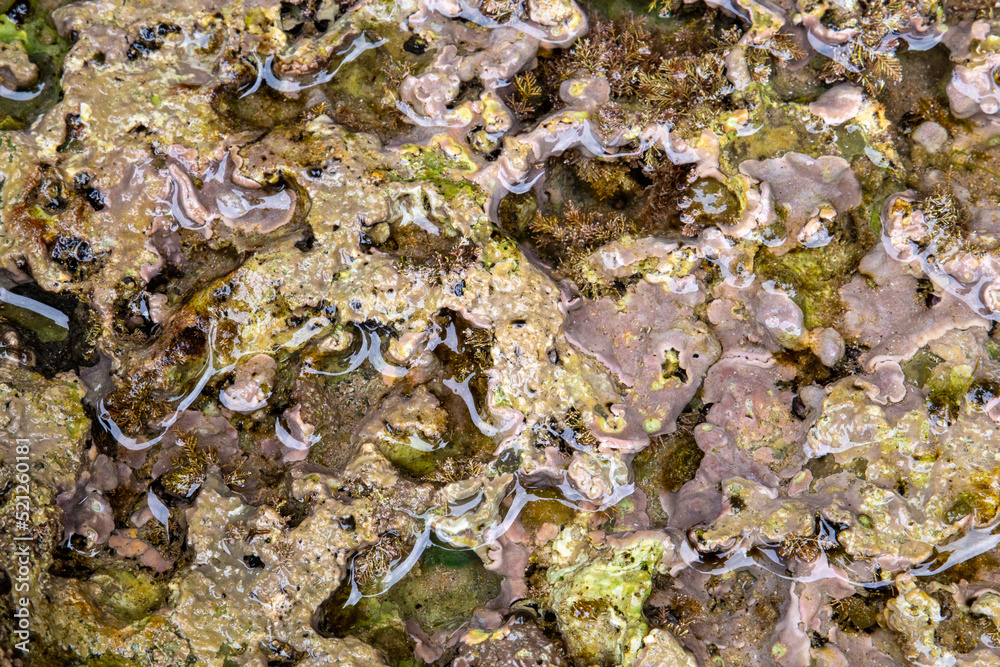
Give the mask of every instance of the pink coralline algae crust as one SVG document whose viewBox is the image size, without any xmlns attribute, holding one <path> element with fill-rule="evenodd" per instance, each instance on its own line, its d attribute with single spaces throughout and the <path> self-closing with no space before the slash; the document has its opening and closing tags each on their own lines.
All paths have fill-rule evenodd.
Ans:
<svg viewBox="0 0 1000 667">
<path fill-rule="evenodd" d="M 718 341 L 705 324 L 694 317 L 694 307 L 704 302 L 704 290 L 697 282 L 689 281 L 682 292 L 670 292 L 662 286 L 642 281 L 617 304 L 609 299 L 587 300 L 568 314 L 565 327 L 567 339 L 583 351 L 593 355 L 617 376 L 626 388 L 621 418 L 625 423 L 623 430 L 600 436 L 641 447 L 649 435 L 673 432 L 678 416 L 694 395 L 708 369 L 718 358 L 721 351 Z"/>
</svg>

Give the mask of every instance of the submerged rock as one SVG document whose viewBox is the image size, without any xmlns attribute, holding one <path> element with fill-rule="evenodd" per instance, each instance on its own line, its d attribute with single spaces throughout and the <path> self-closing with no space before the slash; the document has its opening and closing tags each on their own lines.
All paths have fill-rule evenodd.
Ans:
<svg viewBox="0 0 1000 667">
<path fill-rule="evenodd" d="M 395 3 L 310 1 L 30 2 L 13 2 L 0 19 L 0 519 L 0 664 L 175 665 L 629 665 L 993 665 L 998 658 L 1000 459 L 1000 203 L 995 19 L 966 2 L 810 3 L 707 0 L 698 12 L 668 0 L 647 7 L 554 0 L 403 0 Z M 9 612 L 30 606 L 31 633 Z"/>
</svg>

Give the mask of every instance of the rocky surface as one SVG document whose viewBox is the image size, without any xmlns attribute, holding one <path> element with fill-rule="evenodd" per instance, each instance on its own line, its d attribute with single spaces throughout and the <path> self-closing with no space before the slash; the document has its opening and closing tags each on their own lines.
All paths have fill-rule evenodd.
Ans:
<svg viewBox="0 0 1000 667">
<path fill-rule="evenodd" d="M 519 666 L 1000 665 L 1000 541 L 995 534 L 1000 506 L 1000 163 L 997 151 L 999 22 L 979 2 L 869 2 L 844 6 L 778 0 L 582 4 L 572 0 L 20 1 L 0 5 L 0 665 Z"/>
</svg>

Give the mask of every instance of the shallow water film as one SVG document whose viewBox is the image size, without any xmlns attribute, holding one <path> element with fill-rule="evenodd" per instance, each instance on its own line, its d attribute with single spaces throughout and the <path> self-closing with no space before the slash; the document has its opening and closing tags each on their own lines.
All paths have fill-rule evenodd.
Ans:
<svg viewBox="0 0 1000 667">
<path fill-rule="evenodd" d="M 0 667 L 256 666 L 701 667 L 1000 666 L 1000 124 L 1000 10 L 984 0 L 471 0 L 0 0 Z"/>
</svg>

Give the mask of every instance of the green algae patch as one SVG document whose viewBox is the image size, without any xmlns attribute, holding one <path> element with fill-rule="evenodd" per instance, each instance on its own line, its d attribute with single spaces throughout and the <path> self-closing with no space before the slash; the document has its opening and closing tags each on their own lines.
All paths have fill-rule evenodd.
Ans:
<svg viewBox="0 0 1000 667">
<path fill-rule="evenodd" d="M 836 608 L 834 618 L 846 629 L 852 629 L 856 631 L 863 631 L 876 625 L 884 600 L 863 597 L 858 595 L 854 595 L 841 600 Z"/>
<path fill-rule="evenodd" d="M 549 603 L 555 613 L 569 653 L 577 664 L 630 664 L 640 649 L 648 628 L 642 608 L 652 589 L 652 573 L 663 552 L 663 544 L 654 540 L 643 540 L 626 549 L 617 552 L 608 559 L 568 569 L 549 571 L 546 578 L 552 587 Z"/>
<path fill-rule="evenodd" d="M 406 145 L 400 150 L 403 168 L 411 172 L 413 176 L 403 179 L 408 182 L 424 180 L 431 183 L 447 201 L 462 196 L 481 205 L 485 202 L 486 194 L 478 185 L 464 178 L 476 171 L 478 167 L 466 150 L 448 138 L 443 138 L 432 146 Z"/>
<path fill-rule="evenodd" d="M 715 179 L 709 178 L 702 178 L 693 182 L 689 188 L 679 200 L 677 205 L 680 210 L 681 222 L 687 227 L 698 229 L 714 224 L 724 226 L 729 225 L 736 221 L 739 211 L 739 201 L 735 194 L 724 184 Z"/>
<path fill-rule="evenodd" d="M 48 20 L 47 12 L 35 2 L 31 2 L 27 20 L 16 22 L 7 15 L 0 16 L 0 42 L 8 44 L 18 41 L 22 43 L 29 56 L 37 54 L 44 54 L 51 58 L 59 61 L 63 58 L 68 47 L 68 41 L 58 35 L 54 27 Z"/>
<path fill-rule="evenodd" d="M 398 86 L 405 76 L 418 71 L 430 58 L 430 53 L 418 58 L 403 48 L 410 34 L 389 23 L 379 23 L 364 29 L 369 40 L 385 40 L 380 46 L 366 50 L 349 62 L 329 66 L 337 68 L 337 74 L 323 89 L 331 103 L 329 109 L 323 109 L 338 123 L 356 132 L 372 132 L 385 139 L 401 132 L 407 127 L 396 106 Z"/>
<path fill-rule="evenodd" d="M 44 6 L 36 0 L 27 3 L 27 11 L 19 14 L 8 7 L 6 14 L 0 15 L 0 42 L 11 45 L 22 45 L 29 59 L 38 69 L 37 79 L 25 88 L 39 93 L 27 100 L 19 101 L 0 95 L 0 130 L 22 129 L 36 116 L 46 111 L 59 101 L 61 95 L 60 80 L 64 60 L 70 45 L 69 40 L 59 35 L 51 19 L 49 3 Z M 16 3 L 3 3 L 10 6 Z"/>
<path fill-rule="evenodd" d="M 546 523 L 551 523 L 557 526 L 563 526 L 571 523 L 577 514 L 576 510 L 557 499 L 561 495 L 556 489 L 538 489 L 531 492 L 537 499 L 530 502 L 523 508 L 519 516 L 525 528 L 529 533 L 534 534 Z"/>
<path fill-rule="evenodd" d="M 68 328 L 59 325 L 50 318 L 31 310 L 0 301 L 0 317 L 5 318 L 35 333 L 42 344 L 65 341 L 69 334 Z"/>
<path fill-rule="evenodd" d="M 741 137 L 730 133 L 732 140 L 727 147 L 731 154 L 730 160 L 735 166 L 746 160 L 760 160 L 769 159 L 785 152 L 798 152 L 814 158 L 826 154 L 823 134 L 810 132 L 803 121 L 792 112 L 778 106 L 774 106 L 766 109 L 754 123 L 760 127 L 754 132 Z"/>
<path fill-rule="evenodd" d="M 390 139 L 407 129 L 397 105 L 397 88 L 406 75 L 420 70 L 430 58 L 430 53 L 418 58 L 402 48 L 410 34 L 389 23 L 381 23 L 376 26 L 354 27 L 339 25 L 332 29 L 342 32 L 342 43 L 319 75 L 329 72 L 336 74 L 328 81 L 314 86 L 323 92 L 322 101 L 313 105 L 309 94 L 287 95 L 262 82 L 251 94 L 247 92 L 254 84 L 255 70 L 248 67 L 240 84 L 223 88 L 213 100 L 214 109 L 236 129 L 268 129 L 283 123 L 292 123 L 304 116 L 308 118 L 326 115 L 339 125 L 353 132 L 373 133 L 384 141 Z M 379 45 L 350 56 L 351 42 L 361 35 L 371 44 L 381 41 Z M 303 88 L 310 89 L 309 78 L 319 76 L 315 73 L 302 77 Z"/>
<path fill-rule="evenodd" d="M 783 288 L 788 290 L 790 298 L 802 309 L 806 328 L 830 327 L 839 321 L 843 308 L 838 291 L 851 277 L 868 248 L 861 242 L 849 243 L 838 237 L 826 246 L 818 248 L 797 248 L 779 257 L 766 248 L 757 253 L 754 264 L 761 278 L 774 281 Z"/>
<path fill-rule="evenodd" d="M 682 426 L 674 434 L 653 438 L 652 444 L 637 454 L 632 463 L 636 484 L 645 494 L 649 502 L 646 510 L 653 524 L 665 526 L 668 518 L 662 509 L 659 499 L 661 493 L 672 493 L 677 491 L 688 481 L 694 478 L 704 454 L 698 447 L 691 432 Z"/>
<path fill-rule="evenodd" d="M 498 213 L 499 221 L 504 229 L 518 238 L 526 238 L 530 223 L 538 210 L 538 201 L 532 192 L 527 193 L 508 193 L 500 203 Z"/>
<path fill-rule="evenodd" d="M 901 364 L 906 379 L 916 386 L 921 387 L 925 386 L 930 380 L 932 376 L 934 368 L 944 360 L 933 353 L 927 348 L 923 348 L 912 357 Z"/>
<path fill-rule="evenodd" d="M 292 122 L 306 110 L 305 98 L 292 99 L 264 85 L 253 94 L 242 96 L 242 88 L 232 89 L 220 89 L 212 102 L 213 110 L 235 130 L 258 130 L 272 127 L 277 122 Z"/>
<path fill-rule="evenodd" d="M 364 597 L 354 606 L 344 606 L 350 594 L 350 582 L 344 584 L 321 606 L 319 614 L 319 629 L 324 636 L 344 637 L 353 636 L 381 648 L 394 666 L 411 664 L 413 657 L 413 643 L 405 629 L 406 620 L 416 621 L 427 635 L 442 630 L 456 630 L 471 617 L 473 611 L 499 595 L 502 577 L 485 570 L 481 560 L 471 551 L 460 551 L 431 547 L 424 552 L 416 566 L 387 592 L 375 597 Z"/>
<path fill-rule="evenodd" d="M 838 127 L 836 131 L 836 144 L 842 156 L 850 162 L 865 156 L 865 149 L 869 146 L 869 141 L 863 130 L 854 125 L 850 124 L 849 125 Z"/>
<path fill-rule="evenodd" d="M 147 574 L 141 572 L 135 573 L 123 570 L 112 570 L 93 574 L 87 584 L 96 594 L 93 602 L 120 622 L 131 623 L 145 618 L 164 604 L 167 598 L 167 588 Z"/>
<path fill-rule="evenodd" d="M 975 508 L 975 497 L 971 494 L 966 492 L 959 495 L 958 499 L 944 512 L 943 518 L 946 523 L 952 524 L 974 512 Z"/>
<path fill-rule="evenodd" d="M 470 618 L 474 610 L 499 595 L 501 577 L 484 569 L 481 559 L 471 551 L 458 551 L 432 547 L 425 551 L 418 566 L 406 577 L 393 587 L 386 597 L 397 604 L 403 618 L 416 620 L 425 631 L 455 630 Z"/>
</svg>

